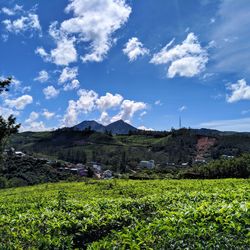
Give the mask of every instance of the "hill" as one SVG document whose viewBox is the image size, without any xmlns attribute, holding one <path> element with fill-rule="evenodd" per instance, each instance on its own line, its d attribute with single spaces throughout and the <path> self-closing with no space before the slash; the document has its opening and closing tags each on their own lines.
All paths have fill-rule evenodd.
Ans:
<svg viewBox="0 0 250 250">
<path fill-rule="evenodd" d="M 73 127 L 76 130 L 81 130 L 79 131 L 85 130 L 89 128 L 90 128 L 95 131 L 98 132 L 104 132 L 105 130 L 105 126 L 103 126 L 103 125 L 96 122 L 97 121 L 91 120 L 93 121 L 84 121 L 78 124 Z"/>
<path fill-rule="evenodd" d="M 137 131 L 137 128 L 136 128 L 131 125 L 127 123 L 122 120 L 118 120 L 118 121 L 112 123 L 106 126 L 102 125 L 95 121 L 84 121 L 79 124 L 72 127 L 75 130 L 84 131 L 82 130 L 90 129 L 96 132 L 105 132 L 105 131 L 109 132 L 113 134 L 127 134 L 131 131 Z"/>
<path fill-rule="evenodd" d="M 112 132 L 112 134 L 127 134 L 132 131 L 137 131 L 137 129 L 131 125 L 127 123 L 122 120 L 119 120 L 115 122 L 110 124 L 107 127 L 106 125 L 106 130 Z"/>
<path fill-rule="evenodd" d="M 120 168 L 121 164 L 124 163 L 132 169 L 136 168 L 141 160 L 155 160 L 156 164 L 164 168 L 171 164 L 180 165 L 183 163 L 193 164 L 197 161 L 198 162 L 208 161 L 222 157 L 227 157 L 238 156 L 243 153 L 250 152 L 250 138 L 249 134 L 241 133 L 232 133 L 228 134 L 223 132 L 213 133 L 213 136 L 204 135 L 204 131 L 189 129 L 173 130 L 169 132 L 145 131 L 133 131 L 128 135 L 114 135 L 107 133 L 96 132 L 91 130 L 81 131 L 76 131 L 72 129 L 59 129 L 59 130 L 48 132 L 40 132 L 36 133 L 28 132 L 18 134 L 11 137 L 10 145 L 18 150 L 41 157 L 45 156 L 50 159 L 59 159 L 75 163 L 89 161 L 97 161 L 102 164 L 115 171 Z"/>
</svg>

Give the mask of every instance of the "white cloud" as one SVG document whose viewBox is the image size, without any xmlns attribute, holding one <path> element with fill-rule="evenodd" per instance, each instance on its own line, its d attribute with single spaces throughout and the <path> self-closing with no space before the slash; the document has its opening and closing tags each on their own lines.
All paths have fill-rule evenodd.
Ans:
<svg viewBox="0 0 250 250">
<path fill-rule="evenodd" d="M 18 110 L 23 110 L 27 105 L 32 103 L 33 101 L 33 100 L 32 96 L 28 95 L 24 95 L 15 99 L 9 100 L 11 99 L 7 99 L 5 100 L 5 104 L 11 108 L 14 108 Z"/>
<path fill-rule="evenodd" d="M 72 80 L 69 84 L 68 82 L 65 86 L 64 84 L 64 91 L 67 91 L 77 89 L 80 87 L 80 82 L 76 79 Z"/>
<path fill-rule="evenodd" d="M 66 83 L 64 82 L 72 80 L 76 78 L 78 74 L 78 67 L 68 68 L 70 67 L 65 67 L 62 71 L 60 76 L 59 79 L 59 83 Z"/>
<path fill-rule="evenodd" d="M 19 115 L 19 111 L 16 111 L 10 108 L 2 107 L 0 105 L 0 116 L 1 116 L 6 119 L 11 115 L 17 116 Z"/>
<path fill-rule="evenodd" d="M 199 128 L 200 127 L 212 129 L 216 129 L 222 131 L 234 131 L 245 132 L 250 131 L 250 118 L 244 118 L 240 119 L 226 120 L 221 120 L 206 122 L 199 124 Z"/>
<path fill-rule="evenodd" d="M 184 106 L 182 106 L 178 109 L 181 113 L 182 112 L 188 109 L 187 108 L 184 104 Z"/>
<path fill-rule="evenodd" d="M 5 14 L 10 16 L 14 16 L 15 15 L 21 11 L 22 11 L 23 7 L 19 5 L 16 4 L 14 7 L 15 8 L 10 9 L 12 8 L 3 7 L 0 12 L 4 13 Z"/>
<path fill-rule="evenodd" d="M 41 56 L 43 60 L 47 62 L 51 62 L 57 65 L 65 66 L 69 65 L 69 64 L 77 61 L 77 51 L 76 51 L 74 43 L 75 43 L 75 39 L 74 37 L 70 38 L 63 32 L 57 29 L 57 22 L 55 22 L 51 24 L 49 29 L 49 33 L 54 40 L 57 46 L 56 48 L 50 51 L 50 53 L 47 53 L 43 47 L 38 47 L 35 52 L 37 54 Z"/>
<path fill-rule="evenodd" d="M 116 94 L 114 95 L 110 93 L 106 93 L 106 95 L 105 96 L 101 96 L 96 102 L 98 109 L 102 111 L 119 106 L 123 100 L 123 98 L 120 94 Z"/>
<path fill-rule="evenodd" d="M 107 112 L 105 111 L 104 110 L 101 114 L 101 115 L 98 121 L 102 124 L 104 125 L 108 125 L 110 122 L 110 118 Z"/>
<path fill-rule="evenodd" d="M 146 103 L 142 102 L 136 102 L 132 100 L 124 100 L 121 105 L 121 109 L 119 113 L 111 118 L 111 122 L 118 121 L 116 120 L 121 120 L 121 119 L 129 123 L 131 122 L 131 120 L 136 112 L 141 111 L 146 109 L 147 107 Z"/>
<path fill-rule="evenodd" d="M 33 111 L 30 113 L 30 114 L 29 118 L 25 120 L 25 123 L 29 123 L 27 124 L 31 123 L 39 118 L 39 114 Z"/>
<path fill-rule="evenodd" d="M 55 115 L 55 113 L 51 112 L 50 112 L 46 109 L 44 109 L 42 113 L 42 114 L 45 118 L 49 120 L 50 119 L 54 117 Z"/>
<path fill-rule="evenodd" d="M 134 37 L 130 39 L 129 40 L 125 45 L 124 50 L 123 48 L 123 53 L 128 56 L 130 62 L 137 60 L 136 59 L 140 56 L 141 56 L 149 54 L 149 50 L 143 47 L 145 46 L 137 39 L 139 38 Z"/>
<path fill-rule="evenodd" d="M 78 119 L 78 115 L 82 113 L 86 114 L 94 110 L 95 106 L 96 106 L 95 103 L 98 97 L 98 95 L 95 91 L 91 90 L 88 90 L 82 89 L 78 91 L 79 98 L 77 101 L 71 100 L 69 101 L 67 109 L 63 119 L 63 125 L 68 127 L 76 124 Z"/>
<path fill-rule="evenodd" d="M 140 115 L 141 118 L 147 114 L 147 111 L 143 111 Z"/>
<path fill-rule="evenodd" d="M 35 51 L 35 53 L 42 57 L 43 60 L 47 62 L 51 60 L 51 59 L 50 55 L 46 52 L 44 48 L 40 47 L 38 47 Z"/>
<path fill-rule="evenodd" d="M 114 32 L 121 28 L 123 24 L 127 21 L 131 12 L 131 8 L 125 3 L 125 0 L 71 0 L 70 4 L 67 6 L 66 11 L 68 14 L 71 10 L 75 16 L 69 20 L 65 20 L 61 25 L 61 31 L 71 34 L 78 35 L 80 41 L 90 44 L 90 52 L 82 57 L 83 62 L 93 61 L 98 62 L 102 61 L 112 46 L 113 42 L 112 36 Z"/>
<path fill-rule="evenodd" d="M 138 129 L 141 130 L 150 131 L 154 131 L 154 129 L 152 128 L 148 128 L 144 126 L 139 126 Z"/>
<path fill-rule="evenodd" d="M 150 62 L 157 65 L 160 64 L 164 64 L 168 65 L 168 70 L 167 75 L 170 79 L 177 75 L 185 77 L 191 77 L 195 76 L 199 74 L 205 70 L 206 64 L 208 61 L 208 55 L 206 49 L 201 47 L 197 37 L 193 33 L 189 33 L 186 39 L 179 45 L 177 45 L 170 49 L 168 48 L 173 45 L 174 39 L 168 44 L 158 53 L 154 54 L 154 55 Z"/>
<path fill-rule="evenodd" d="M 41 71 L 40 71 L 38 76 L 35 78 L 34 79 L 35 81 L 39 81 L 39 82 L 43 83 L 47 81 L 48 81 L 49 77 L 49 75 L 47 71 L 43 70 Z"/>
<path fill-rule="evenodd" d="M 56 89 L 52 86 L 49 86 L 45 88 L 44 87 L 43 92 L 44 94 L 46 99 L 49 99 L 57 97 L 59 95 L 60 91 Z"/>
<path fill-rule="evenodd" d="M 98 98 L 98 94 L 92 90 L 88 90 L 82 89 L 78 91 L 79 99 L 75 101 L 74 100 L 70 100 L 65 114 L 62 120 L 62 125 L 69 127 L 75 125 L 78 121 L 78 116 L 81 114 L 87 114 L 93 111 L 97 110 L 101 111 L 101 114 L 99 120 L 102 124 L 108 124 L 115 121 L 122 119 L 127 122 L 131 121 L 135 113 L 141 111 L 145 110 L 148 106 L 142 102 L 138 102 L 131 100 L 123 100 L 123 97 L 121 95 L 108 93 L 104 96 Z M 119 107 L 120 110 L 118 114 L 112 117 L 110 117 L 107 111 L 108 109 L 117 108 Z"/>
<path fill-rule="evenodd" d="M 245 79 L 240 79 L 242 80 L 238 80 L 237 83 L 228 85 L 227 89 L 232 91 L 232 92 L 230 96 L 227 96 L 227 102 L 231 103 L 236 102 L 242 100 L 250 100 L 250 85 L 247 85 Z"/>
<path fill-rule="evenodd" d="M 162 104 L 161 100 L 156 100 L 154 104 L 158 106 L 162 106 L 164 104 Z"/>
<path fill-rule="evenodd" d="M 65 38 L 57 42 L 57 48 L 52 50 L 51 53 L 52 62 L 53 62 L 57 65 L 68 65 L 73 62 L 76 62 L 77 60 L 77 52 L 74 46 L 74 39 L 67 39 Z"/>
<path fill-rule="evenodd" d="M 31 91 L 31 86 L 26 86 L 22 87 L 22 93 L 29 92 Z"/>
<path fill-rule="evenodd" d="M 78 116 L 79 112 L 77 108 L 76 102 L 72 100 L 71 99 L 68 103 L 68 106 L 65 114 L 63 118 L 63 126 L 70 127 L 76 125 L 76 124 L 78 120 Z"/>
<path fill-rule="evenodd" d="M 16 34 L 30 30 L 31 31 L 41 31 L 41 28 L 38 16 L 37 14 L 30 13 L 26 16 L 21 16 L 21 17 L 17 19 L 12 21 L 9 19 L 3 20 L 2 22 L 5 26 L 6 30 L 9 32 L 16 33 Z"/>
</svg>

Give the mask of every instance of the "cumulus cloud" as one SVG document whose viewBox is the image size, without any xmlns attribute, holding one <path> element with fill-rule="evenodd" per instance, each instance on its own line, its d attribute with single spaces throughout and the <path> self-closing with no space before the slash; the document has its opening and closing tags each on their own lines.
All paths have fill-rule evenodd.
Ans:
<svg viewBox="0 0 250 250">
<path fill-rule="evenodd" d="M 23 10 L 23 6 L 21 6 L 17 4 L 12 8 L 3 7 L 0 12 L 9 16 L 13 16 L 22 11 Z"/>
<path fill-rule="evenodd" d="M 9 19 L 3 20 L 2 22 L 4 25 L 6 30 L 9 32 L 18 34 L 19 33 L 27 31 L 41 31 L 41 28 L 38 15 L 33 13 L 30 13 L 26 16 L 21 16 L 21 17 L 17 19 L 12 21 Z"/>
<path fill-rule="evenodd" d="M 82 113 L 86 114 L 94 110 L 94 109 L 96 105 L 95 103 L 98 97 L 98 94 L 94 91 L 92 90 L 88 90 L 82 89 L 78 91 L 79 98 L 77 101 L 71 100 L 69 101 L 67 109 L 63 119 L 63 125 L 69 127 L 67 126 L 72 126 L 76 124 L 78 118 L 78 114 L 79 115 Z"/>
<path fill-rule="evenodd" d="M 78 91 L 79 99 L 75 101 L 71 99 L 68 103 L 68 106 L 62 121 L 63 125 L 68 127 L 75 125 L 78 121 L 78 116 L 81 114 L 87 114 L 93 111 L 99 110 L 101 113 L 99 120 L 102 124 L 108 124 L 115 121 L 122 119 L 128 122 L 130 122 L 136 112 L 142 111 L 146 109 L 147 107 L 146 103 L 133 101 L 134 100 L 123 100 L 123 97 L 121 95 L 117 94 L 114 95 L 110 93 L 106 93 L 106 95 L 98 98 L 98 94 L 92 90 L 88 90 L 82 89 Z M 111 109 L 113 108 L 120 110 L 115 116 L 109 116 L 107 110 Z"/>
<path fill-rule="evenodd" d="M 228 95 L 227 98 L 227 102 L 231 103 L 236 102 L 242 100 L 250 100 L 250 85 L 247 85 L 247 83 L 244 78 L 240 80 L 238 80 L 237 83 L 231 84 L 230 84 L 227 86 L 228 90 L 232 91 L 231 95 Z"/>
<path fill-rule="evenodd" d="M 30 114 L 29 118 L 25 120 L 25 123 L 30 123 L 38 119 L 39 118 L 39 114 L 33 111 L 30 113 Z"/>
<path fill-rule="evenodd" d="M 131 62 L 136 60 L 139 56 L 143 56 L 144 55 L 149 54 L 149 50 L 143 47 L 145 46 L 140 42 L 138 38 L 134 37 L 132 37 L 125 45 L 124 50 L 123 48 L 123 53 L 128 56 L 128 57 Z"/>
<path fill-rule="evenodd" d="M 33 101 L 33 100 L 32 96 L 28 95 L 24 95 L 15 99 L 9 100 L 11 99 L 6 99 L 4 102 L 5 104 L 11 108 L 14 108 L 18 110 L 23 110 L 27 105 L 32 103 Z"/>
<path fill-rule="evenodd" d="M 186 39 L 180 44 L 173 47 L 169 49 L 172 45 L 174 43 L 174 39 L 168 44 L 158 53 L 154 54 L 150 62 L 157 65 L 160 64 L 164 64 L 168 65 L 168 70 L 167 75 L 170 79 L 178 75 L 184 77 L 191 77 L 195 76 L 199 74 L 205 70 L 206 64 L 208 61 L 208 54 L 206 49 L 201 47 L 197 37 L 193 33 L 189 33 Z"/>
<path fill-rule="evenodd" d="M 128 19 L 131 12 L 131 7 L 126 4 L 124 0 L 91 0 L 93 1 L 85 0 L 72 0 L 69 4 L 66 9 L 67 13 L 73 12 L 74 17 L 70 19 L 64 21 L 61 25 L 61 29 L 62 31 L 72 35 L 73 34 L 78 36 L 80 41 L 90 44 L 90 52 L 84 55 L 81 59 L 85 62 L 91 61 L 98 62 L 102 61 L 110 49 L 113 43 L 112 34 L 124 25 Z"/>
<path fill-rule="evenodd" d="M 105 111 L 104 110 L 101 114 L 101 115 L 98 121 L 102 124 L 104 125 L 108 125 L 110 122 L 110 118 L 109 114 Z"/>
<path fill-rule="evenodd" d="M 58 29 L 57 28 L 57 22 L 55 22 L 51 24 L 49 29 L 49 33 L 54 40 L 57 46 L 57 47 L 49 52 L 48 54 L 43 47 L 38 47 L 35 51 L 35 53 L 41 56 L 43 60 L 47 62 L 51 62 L 57 65 L 65 66 L 69 65 L 69 64 L 77 61 L 77 52 L 75 48 L 75 39 L 74 37 L 70 38 L 63 32 Z"/>
<path fill-rule="evenodd" d="M 42 57 L 43 60 L 47 62 L 51 60 L 51 58 L 49 54 L 47 53 L 43 47 L 39 47 L 35 50 L 35 54 L 37 54 L 41 57 Z"/>
<path fill-rule="evenodd" d="M 44 109 L 42 113 L 42 114 L 45 118 L 49 120 L 50 119 L 54 117 L 55 115 L 55 113 L 51 112 L 50 112 L 46 109 Z"/>
<path fill-rule="evenodd" d="M 36 112 L 32 111 L 29 116 L 24 122 L 21 127 L 21 131 L 32 131 L 36 132 L 39 131 L 43 131 L 47 130 L 43 122 L 41 121 L 37 121 L 38 117 L 39 119 L 39 114 Z"/>
<path fill-rule="evenodd" d="M 48 81 L 49 77 L 49 75 L 47 71 L 43 70 L 41 71 L 40 71 L 37 77 L 33 79 L 36 81 L 40 81 L 39 82 L 43 83 L 47 81 Z"/>
<path fill-rule="evenodd" d="M 111 122 L 114 122 L 121 119 L 129 123 L 131 122 L 131 120 L 136 112 L 141 111 L 146 109 L 147 107 L 146 103 L 142 102 L 138 102 L 131 100 L 124 100 L 121 105 L 121 109 L 119 113 L 111 118 Z"/>
<path fill-rule="evenodd" d="M 75 79 L 73 80 L 69 83 L 65 84 L 63 88 L 64 90 L 65 91 L 74 90 L 79 88 L 80 87 L 80 83 L 79 80 Z"/>
<path fill-rule="evenodd" d="M 67 39 L 65 38 L 60 41 L 57 41 L 57 48 L 52 50 L 51 53 L 51 60 L 57 65 L 68 65 L 73 62 L 76 62 L 77 60 L 77 52 L 74 46 L 74 43 L 75 39 Z"/>
<path fill-rule="evenodd" d="M 19 111 L 14 110 L 10 108 L 2 107 L 0 105 L 0 116 L 4 117 L 6 119 L 11 115 L 17 116 L 19 115 Z"/>
<path fill-rule="evenodd" d="M 76 78 L 78 74 L 78 67 L 68 68 L 70 67 L 65 67 L 62 71 L 60 76 L 59 79 L 59 83 L 65 83 L 67 81 L 72 80 Z"/>
<path fill-rule="evenodd" d="M 138 128 L 139 130 L 150 131 L 154 131 L 154 129 L 152 128 L 148 128 L 144 126 L 139 126 Z"/>
<path fill-rule="evenodd" d="M 120 105 L 123 99 L 123 98 L 120 94 L 116 94 L 114 95 L 110 93 L 106 93 L 106 95 L 105 96 L 101 96 L 96 102 L 97 106 L 99 110 L 104 111 L 108 109 L 116 107 Z"/>
<path fill-rule="evenodd" d="M 45 88 L 44 87 L 43 92 L 44 94 L 46 99 L 49 99 L 54 98 L 58 96 L 60 92 L 57 88 L 56 90 L 53 86 L 49 86 Z"/>
</svg>

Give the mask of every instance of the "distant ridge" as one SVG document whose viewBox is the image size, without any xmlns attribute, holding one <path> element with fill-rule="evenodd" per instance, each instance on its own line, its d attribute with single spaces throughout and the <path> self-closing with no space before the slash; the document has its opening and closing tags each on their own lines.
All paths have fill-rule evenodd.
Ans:
<svg viewBox="0 0 250 250">
<path fill-rule="evenodd" d="M 103 125 L 97 122 L 92 120 L 93 121 L 84 121 L 74 126 L 73 129 L 78 130 L 84 130 L 88 128 L 90 128 L 95 131 L 98 132 L 103 132 L 107 131 L 112 133 L 113 134 L 128 134 L 130 130 L 131 131 L 137 131 L 138 129 L 127 123 L 122 120 L 119 120 L 110 124 L 106 126 Z"/>
<path fill-rule="evenodd" d="M 84 121 L 74 126 L 73 128 L 77 130 L 84 130 L 88 128 L 90 128 L 95 131 L 98 132 L 105 132 L 105 126 L 104 126 L 93 120 L 89 121 Z"/>
<path fill-rule="evenodd" d="M 110 131 L 114 134 L 128 134 L 130 130 L 131 131 L 137 131 L 137 128 L 136 128 L 131 125 L 127 123 L 122 120 L 119 120 L 115 122 L 110 124 L 107 127 L 106 125 L 106 130 L 109 131 Z"/>
</svg>

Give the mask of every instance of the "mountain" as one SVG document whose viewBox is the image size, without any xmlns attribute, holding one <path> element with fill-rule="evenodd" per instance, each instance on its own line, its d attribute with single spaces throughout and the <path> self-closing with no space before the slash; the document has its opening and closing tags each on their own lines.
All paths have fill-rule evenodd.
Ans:
<svg viewBox="0 0 250 250">
<path fill-rule="evenodd" d="M 84 130 L 88 128 L 90 128 L 95 131 L 98 132 L 104 132 L 105 130 L 105 126 L 104 126 L 93 120 L 91 121 L 84 121 L 74 126 L 73 129 L 78 130 Z"/>
<path fill-rule="evenodd" d="M 84 121 L 79 124 L 74 126 L 73 129 L 78 130 L 84 130 L 90 127 L 91 127 L 91 129 L 97 132 L 103 132 L 108 131 L 112 133 L 113 134 L 128 134 L 130 130 L 131 131 L 137 131 L 137 128 L 134 127 L 127 123 L 122 120 L 119 120 L 106 126 L 104 126 L 95 121 Z"/>
<path fill-rule="evenodd" d="M 137 128 L 134 127 L 127 123 L 122 120 L 118 120 L 118 121 L 112 123 L 107 126 L 106 125 L 106 130 L 112 132 L 112 134 L 128 134 L 130 130 L 131 131 L 137 131 Z"/>
</svg>

